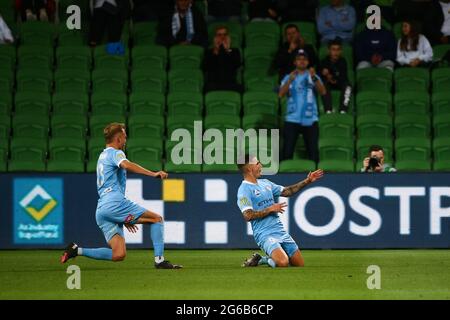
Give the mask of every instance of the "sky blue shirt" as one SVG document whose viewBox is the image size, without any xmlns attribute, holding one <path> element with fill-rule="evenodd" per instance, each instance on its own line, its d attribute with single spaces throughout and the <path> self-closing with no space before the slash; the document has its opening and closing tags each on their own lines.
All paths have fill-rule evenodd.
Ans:
<svg viewBox="0 0 450 320">
<path fill-rule="evenodd" d="M 329 40 L 333 40 L 338 37 L 345 41 L 351 41 L 353 34 L 353 29 L 356 23 L 356 15 L 355 11 L 353 7 L 349 5 L 344 5 L 340 7 L 335 7 L 328 5 L 321 8 L 317 20 L 317 28 L 322 37 L 321 40 L 323 42 L 328 42 Z M 327 25 L 326 21 L 331 21 L 331 26 Z"/>
<path fill-rule="evenodd" d="M 126 180 L 126 170 L 120 167 L 120 163 L 125 160 L 127 160 L 125 154 L 122 150 L 115 149 L 111 147 L 107 147 L 100 155 L 97 164 L 97 188 L 100 199 L 99 198 L 99 203 L 104 202 L 121 200 L 125 198 Z"/>
<path fill-rule="evenodd" d="M 258 211 L 262 210 L 276 203 L 284 187 L 277 185 L 266 179 L 257 179 L 257 185 L 244 180 L 239 187 L 237 195 L 237 204 L 241 211 L 242 212 L 251 209 Z M 277 213 L 273 213 L 263 218 L 252 220 L 250 221 L 256 243 L 260 246 L 265 239 L 270 236 L 280 237 L 286 233 L 283 225 Z"/>
<path fill-rule="evenodd" d="M 290 83 L 287 104 L 287 108 L 285 117 L 285 121 L 299 124 L 305 126 L 311 126 L 314 122 L 318 121 L 318 110 L 316 98 L 314 93 L 315 89 L 314 83 L 308 71 L 306 71 L 302 74 L 297 74 L 296 78 Z M 289 79 L 289 74 L 282 79 L 281 86 L 283 86 Z M 319 76 L 319 82 L 322 82 Z"/>
</svg>

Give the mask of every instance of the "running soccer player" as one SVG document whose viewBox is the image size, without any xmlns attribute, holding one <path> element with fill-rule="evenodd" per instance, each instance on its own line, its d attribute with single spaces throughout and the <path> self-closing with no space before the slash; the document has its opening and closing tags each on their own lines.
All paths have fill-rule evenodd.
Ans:
<svg viewBox="0 0 450 320">
<path fill-rule="evenodd" d="M 100 155 L 97 164 L 97 187 L 99 198 L 96 213 L 96 220 L 97 224 L 103 232 L 106 240 L 111 248 L 82 248 L 71 242 L 66 248 L 61 258 L 61 262 L 64 263 L 77 256 L 83 256 L 98 260 L 121 261 L 125 259 L 126 253 L 126 246 L 123 231 L 123 225 L 132 233 L 137 231 L 137 224 L 150 224 L 151 236 L 154 247 L 155 267 L 159 269 L 179 269 L 183 266 L 172 264 L 164 258 L 164 233 L 163 218 L 158 214 L 150 211 L 125 198 L 126 176 L 126 171 L 146 175 L 151 177 L 165 179 L 169 175 L 163 171 L 154 172 L 146 169 L 128 160 L 123 151 L 127 140 L 127 136 L 124 124 L 112 123 L 105 127 L 104 132 L 106 147 Z"/>
<path fill-rule="evenodd" d="M 268 255 L 264 257 L 256 253 L 244 262 L 243 266 L 248 267 L 252 267 L 260 265 L 269 265 L 274 268 L 291 266 L 300 267 L 304 267 L 304 260 L 300 251 L 297 245 L 291 236 L 286 232 L 282 223 L 278 215 L 279 212 L 283 213 L 287 204 L 278 202 L 279 197 L 289 197 L 295 194 L 304 187 L 322 177 L 324 172 L 320 169 L 309 173 L 306 179 L 290 186 L 283 187 L 272 182 L 266 179 L 259 179 L 261 175 L 262 166 L 256 157 L 247 155 L 246 154 L 244 164 L 237 164 L 244 178 L 238 190 L 237 197 L 237 203 L 242 213 L 245 220 L 251 222 L 254 237 L 257 245 Z"/>
</svg>

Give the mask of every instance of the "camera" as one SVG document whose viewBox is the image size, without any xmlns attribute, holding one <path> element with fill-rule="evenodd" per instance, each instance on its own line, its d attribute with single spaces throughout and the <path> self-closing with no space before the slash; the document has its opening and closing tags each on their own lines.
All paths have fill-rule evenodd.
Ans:
<svg viewBox="0 0 450 320">
<path fill-rule="evenodd" d="M 376 170 L 374 169 L 379 166 L 380 162 L 380 159 L 377 157 L 370 157 L 367 169 L 366 170 L 366 171 L 370 169 L 372 170 Z"/>
</svg>

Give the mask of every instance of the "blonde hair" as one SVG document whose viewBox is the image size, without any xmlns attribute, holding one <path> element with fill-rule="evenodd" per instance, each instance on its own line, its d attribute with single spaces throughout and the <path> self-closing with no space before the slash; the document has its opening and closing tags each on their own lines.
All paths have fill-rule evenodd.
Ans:
<svg viewBox="0 0 450 320">
<path fill-rule="evenodd" d="M 110 123 L 104 128 L 103 132 L 106 144 L 107 143 L 111 143 L 114 138 L 117 134 L 123 132 L 121 131 L 125 129 L 125 124 L 121 123 Z"/>
</svg>

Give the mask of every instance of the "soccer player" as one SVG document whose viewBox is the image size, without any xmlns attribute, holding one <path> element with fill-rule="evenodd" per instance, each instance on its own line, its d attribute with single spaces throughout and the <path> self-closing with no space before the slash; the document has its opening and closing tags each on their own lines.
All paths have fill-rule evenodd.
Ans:
<svg viewBox="0 0 450 320">
<path fill-rule="evenodd" d="M 237 197 L 237 203 L 242 213 L 245 220 L 251 222 L 254 237 L 257 244 L 267 255 L 263 257 L 257 253 L 245 261 L 243 266 L 250 267 L 267 264 L 274 268 L 291 266 L 300 267 L 304 267 L 304 260 L 300 251 L 297 245 L 291 236 L 286 232 L 282 223 L 278 215 L 279 212 L 283 213 L 287 204 L 278 202 L 278 197 L 289 197 L 295 194 L 304 187 L 322 177 L 324 172 L 320 169 L 309 173 L 306 179 L 290 186 L 284 187 L 280 186 L 266 179 L 259 179 L 261 175 L 262 166 L 256 157 L 247 155 L 243 164 L 238 164 L 239 169 L 243 175 L 244 179 L 238 190 Z"/>
<path fill-rule="evenodd" d="M 126 248 L 123 230 L 123 225 L 132 233 L 137 231 L 137 224 L 150 224 L 151 236 L 154 247 L 155 267 L 159 269 L 179 269 L 183 266 L 172 264 L 164 258 L 164 233 L 163 218 L 158 214 L 150 211 L 125 198 L 126 176 L 126 171 L 162 179 L 167 178 L 168 174 L 163 171 L 154 172 L 146 169 L 128 160 L 123 151 L 127 140 L 127 136 L 124 124 L 112 123 L 105 127 L 104 132 L 106 147 L 100 155 L 97 164 L 97 187 L 99 198 L 96 213 L 97 224 L 103 232 L 106 240 L 111 248 L 82 248 L 74 243 L 68 245 L 62 255 L 60 262 L 64 263 L 77 256 L 83 256 L 98 260 L 123 261 L 126 255 Z"/>
</svg>

